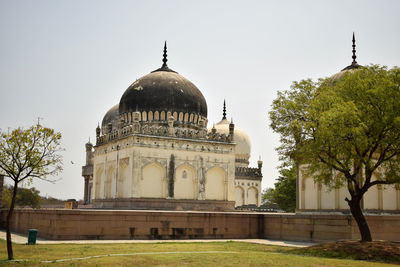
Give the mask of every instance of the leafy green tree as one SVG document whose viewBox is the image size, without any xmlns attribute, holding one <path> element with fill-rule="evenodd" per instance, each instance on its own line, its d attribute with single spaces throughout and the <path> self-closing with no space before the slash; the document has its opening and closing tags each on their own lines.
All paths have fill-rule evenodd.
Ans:
<svg viewBox="0 0 400 267">
<path fill-rule="evenodd" d="M 292 84 L 291 90 L 278 93 L 278 97 L 274 100 L 270 114 L 271 124 L 272 129 L 281 135 L 281 145 L 278 149 L 282 158 L 291 159 L 296 163 L 306 167 L 304 171 L 304 175 L 311 175 L 317 183 L 321 183 L 333 187 L 347 186 L 351 199 L 346 198 L 347 203 L 360 231 L 362 241 L 372 241 L 371 234 L 360 204 L 364 194 L 373 186 L 380 184 L 391 184 L 400 182 L 400 70 L 397 66 L 391 69 L 375 65 L 348 71 L 338 79 L 327 78 L 314 82 L 310 80 L 303 80 Z"/>
<path fill-rule="evenodd" d="M 15 203 L 16 206 L 28 206 L 34 208 L 40 208 L 41 204 L 41 200 L 40 193 L 38 190 L 33 187 L 31 188 L 20 188 L 18 189 Z M 2 201 L 4 206 L 9 208 L 11 204 L 11 201 L 13 189 L 10 185 L 9 187 L 5 186 L 3 189 L 3 197 Z"/>
<path fill-rule="evenodd" d="M 59 153 L 62 149 L 60 144 L 61 138 L 61 133 L 56 132 L 52 129 L 43 127 L 39 123 L 27 129 L 19 128 L 6 132 L 0 131 L 0 173 L 12 180 L 13 184 L 13 188 L 10 207 L 6 219 L 6 230 L 8 258 L 9 260 L 13 259 L 13 254 L 10 230 L 10 222 L 14 209 L 17 197 L 18 185 L 22 181 L 26 180 L 30 181 L 34 178 L 45 180 L 51 175 L 56 175 L 62 171 L 62 158 Z"/>
<path fill-rule="evenodd" d="M 280 168 L 280 175 L 277 180 L 275 184 L 275 188 L 273 191 L 273 197 L 275 201 L 279 206 L 283 210 L 287 212 L 294 212 L 296 208 L 296 184 L 297 172 L 295 167 L 291 166 L 290 168 Z"/>
<path fill-rule="evenodd" d="M 272 209 L 276 209 L 280 207 L 278 205 L 275 201 L 274 196 L 274 189 L 272 188 L 267 188 L 262 191 L 261 202 L 262 200 L 262 206 L 266 208 Z"/>
</svg>

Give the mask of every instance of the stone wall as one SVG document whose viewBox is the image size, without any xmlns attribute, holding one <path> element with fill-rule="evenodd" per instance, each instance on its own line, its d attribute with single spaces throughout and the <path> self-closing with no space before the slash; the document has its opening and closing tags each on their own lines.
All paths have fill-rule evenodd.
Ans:
<svg viewBox="0 0 400 267">
<path fill-rule="evenodd" d="M 38 229 L 39 237 L 62 240 L 81 239 L 183 239 L 222 238 L 229 239 L 252 238 L 260 238 L 303 241 L 313 241 L 351 239 L 358 239 L 359 235 L 357 225 L 350 215 L 334 214 L 330 215 L 316 214 L 287 214 L 240 212 L 208 212 L 174 211 L 95 210 L 39 210 L 17 209 L 12 224 L 12 231 L 26 233 L 27 229 L 33 228 Z M 400 215 L 369 215 L 367 218 L 374 240 L 383 239 L 387 240 L 400 241 Z M 5 221 L 6 211 L 2 210 L 1 219 Z"/>
</svg>

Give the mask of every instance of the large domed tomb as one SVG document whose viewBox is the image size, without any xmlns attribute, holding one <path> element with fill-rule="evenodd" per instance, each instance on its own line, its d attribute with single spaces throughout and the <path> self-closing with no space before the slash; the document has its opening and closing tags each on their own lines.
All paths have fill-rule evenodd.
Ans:
<svg viewBox="0 0 400 267">
<path fill-rule="evenodd" d="M 125 91 L 118 104 L 113 106 L 104 116 L 101 125 L 96 128 L 96 145 L 92 148 L 91 143 L 86 145 L 87 164 L 83 167 L 82 174 L 85 178 L 85 203 L 90 203 L 95 208 L 126 209 L 207 210 L 234 210 L 235 192 L 234 186 L 235 172 L 235 161 L 234 124 L 230 124 L 228 132 L 215 132 L 211 134 L 207 132 L 207 103 L 200 90 L 191 82 L 167 66 L 167 54 L 165 43 L 162 67 L 133 82 Z"/>
</svg>

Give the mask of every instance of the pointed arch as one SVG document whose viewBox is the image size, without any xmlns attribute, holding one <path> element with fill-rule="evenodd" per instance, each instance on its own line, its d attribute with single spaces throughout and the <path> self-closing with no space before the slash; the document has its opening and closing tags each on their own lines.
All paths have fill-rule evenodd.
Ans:
<svg viewBox="0 0 400 267">
<path fill-rule="evenodd" d="M 241 206 L 244 205 L 245 201 L 244 200 L 244 189 L 240 186 L 236 186 L 235 189 L 235 207 Z"/>
<path fill-rule="evenodd" d="M 247 205 L 257 205 L 258 207 L 258 189 L 253 186 L 252 186 L 248 188 L 247 193 Z"/>
<path fill-rule="evenodd" d="M 187 163 L 186 163 L 179 165 L 175 170 L 175 177 L 174 194 L 174 198 L 177 199 L 196 199 L 197 195 L 196 193 L 197 185 L 195 181 L 196 181 L 196 172 L 195 168 L 191 165 Z"/>
<path fill-rule="evenodd" d="M 165 173 L 165 169 L 158 163 L 153 162 L 143 166 L 142 170 L 141 189 L 140 189 L 142 197 L 155 198 L 161 198 L 165 197 L 164 191 Z"/>
<path fill-rule="evenodd" d="M 206 199 L 211 200 L 224 200 L 225 196 L 225 184 L 226 172 L 220 167 L 216 166 L 211 168 L 206 172 L 206 176 L 205 191 Z"/>
</svg>

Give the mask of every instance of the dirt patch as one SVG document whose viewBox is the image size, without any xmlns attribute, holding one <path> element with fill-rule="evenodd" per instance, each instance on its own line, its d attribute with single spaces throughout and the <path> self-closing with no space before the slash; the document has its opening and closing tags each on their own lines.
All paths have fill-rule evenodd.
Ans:
<svg viewBox="0 0 400 267">
<path fill-rule="evenodd" d="M 347 240 L 348 241 L 339 241 L 315 245 L 310 247 L 295 249 L 291 252 L 307 255 L 338 258 L 343 258 L 373 261 L 377 261 L 400 264 L 400 242 L 382 241 L 363 242 Z"/>
</svg>

